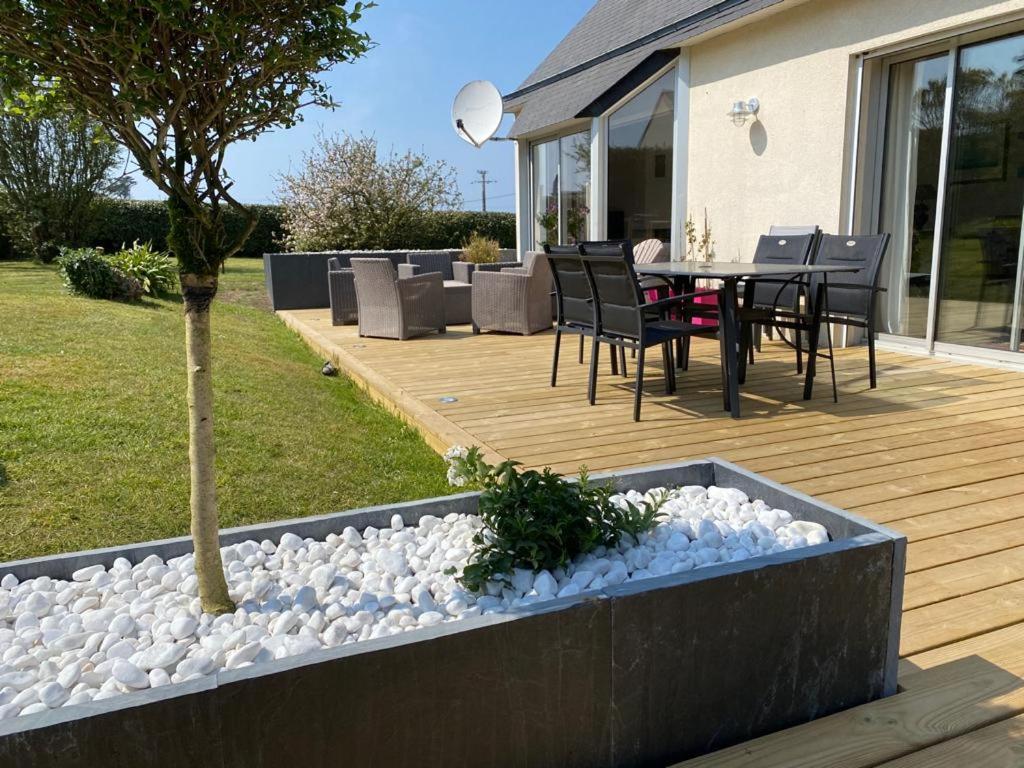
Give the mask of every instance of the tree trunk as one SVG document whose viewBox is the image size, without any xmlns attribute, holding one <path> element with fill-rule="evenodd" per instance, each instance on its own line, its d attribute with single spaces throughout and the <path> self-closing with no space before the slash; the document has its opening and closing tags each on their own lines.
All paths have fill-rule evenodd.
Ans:
<svg viewBox="0 0 1024 768">
<path fill-rule="evenodd" d="M 180 276 L 185 309 L 189 428 L 190 492 L 191 530 L 195 552 L 195 567 L 203 612 L 218 614 L 232 612 L 235 607 L 228 593 L 220 551 L 215 476 L 215 463 L 211 353 L 210 306 L 217 289 L 217 277 L 187 273 Z"/>
</svg>

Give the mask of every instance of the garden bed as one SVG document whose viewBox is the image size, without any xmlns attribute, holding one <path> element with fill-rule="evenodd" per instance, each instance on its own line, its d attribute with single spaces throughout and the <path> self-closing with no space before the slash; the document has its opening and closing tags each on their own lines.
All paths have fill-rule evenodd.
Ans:
<svg viewBox="0 0 1024 768">
<path fill-rule="evenodd" d="M 135 609 L 127 637 L 157 636 L 148 648 L 129 643 L 105 672 L 121 681 L 106 697 L 67 706 L 56 689 L 44 695 L 57 709 L 31 704 L 29 714 L 0 720 L 0 758 L 18 765 L 61 764 L 254 765 L 299 758 L 307 765 L 353 764 L 646 765 L 697 754 L 894 692 L 904 539 L 724 463 L 710 460 L 612 475 L 619 489 L 697 486 L 677 493 L 666 520 L 638 543 L 596 552 L 556 573 L 515 573 L 511 584 L 479 599 L 462 591 L 445 572 L 465 559 L 476 493 L 228 531 L 223 536 L 234 594 L 258 621 L 228 616 L 200 626 L 183 614 L 160 626 Z M 65 602 L 89 612 L 92 581 L 143 602 L 169 591 L 183 608 L 192 603 L 187 539 L 0 565 L 8 589 L 37 576 L 76 580 Z M 422 543 L 413 557 L 432 561 L 429 593 L 407 573 L 429 570 L 400 554 L 405 539 Z M 202 646 L 221 652 L 214 666 L 178 664 Z M 348 583 L 361 554 L 374 561 L 363 584 Z M 256 585 L 246 567 L 263 573 L 280 564 L 280 578 Z M 702 524 L 701 513 L 717 507 L 722 526 Z M 338 603 L 345 594 L 361 594 L 362 604 Z M 231 636 L 229 650 L 203 641 Z M 124 762 L 110 762 L 112 742 Z M 730 535 L 727 508 L 740 532 Z M 743 504 L 742 493 L 764 504 Z M 302 739 L 281 738 L 295 729 Z"/>
</svg>

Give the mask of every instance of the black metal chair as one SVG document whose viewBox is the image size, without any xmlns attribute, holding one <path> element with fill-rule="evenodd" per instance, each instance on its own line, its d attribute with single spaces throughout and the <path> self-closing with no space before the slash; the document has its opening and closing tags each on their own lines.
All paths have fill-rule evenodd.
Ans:
<svg viewBox="0 0 1024 768">
<path fill-rule="evenodd" d="M 673 394 L 676 384 L 672 345 L 675 340 L 709 333 L 708 327 L 680 321 L 664 319 L 668 311 L 700 296 L 716 293 L 712 291 L 690 293 L 646 303 L 628 251 L 628 243 L 608 244 L 584 244 L 580 246 L 582 264 L 595 302 L 595 330 L 590 371 L 590 404 L 596 403 L 596 384 L 599 350 L 602 343 L 621 350 L 628 348 L 637 351 L 636 378 L 634 401 L 634 420 L 639 422 L 643 385 L 645 350 L 654 346 L 662 346 L 666 394 Z"/>
<path fill-rule="evenodd" d="M 556 387 L 562 333 L 579 334 L 579 342 L 578 364 L 583 364 L 584 350 L 584 337 L 593 337 L 595 324 L 594 314 L 595 310 L 592 294 L 582 265 L 578 245 L 545 245 L 544 250 L 551 268 L 554 288 L 556 317 L 555 330 L 555 341 L 552 366 L 551 386 Z M 619 372 L 617 357 L 613 355 L 611 359 L 612 374 L 616 376 Z"/>
<path fill-rule="evenodd" d="M 761 279 L 745 283 L 743 306 L 740 311 L 741 331 L 740 341 L 745 354 L 744 360 L 754 363 L 754 348 L 760 349 L 761 327 L 771 328 L 771 318 L 778 306 L 793 311 L 799 308 L 800 293 L 797 285 L 785 278 L 775 279 Z M 806 265 L 809 261 L 819 237 L 815 232 L 801 235 L 772 235 L 760 236 L 752 261 L 758 264 Z M 798 374 L 802 372 L 801 331 L 796 329 L 794 346 L 796 350 Z M 747 296 L 746 291 L 752 292 L 752 296 Z"/>
<path fill-rule="evenodd" d="M 858 272 L 838 274 L 826 281 L 827 288 L 823 323 L 835 325 L 843 325 L 865 329 L 868 336 L 870 389 L 877 387 L 875 339 L 875 307 L 877 294 L 886 290 L 878 286 L 881 269 L 891 238 L 891 234 L 884 233 L 876 235 L 823 235 L 811 260 L 813 264 L 857 266 Z M 816 275 L 811 279 L 811 295 L 813 296 L 822 278 Z"/>
</svg>

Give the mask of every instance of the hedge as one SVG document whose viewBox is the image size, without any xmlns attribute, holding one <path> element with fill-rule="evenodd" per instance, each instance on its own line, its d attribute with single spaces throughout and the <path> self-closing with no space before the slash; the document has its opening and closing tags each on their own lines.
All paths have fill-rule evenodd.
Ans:
<svg viewBox="0 0 1024 768">
<path fill-rule="evenodd" d="M 137 240 L 142 243 L 151 242 L 156 249 L 165 250 L 168 225 L 166 206 L 162 201 L 147 201 L 112 199 L 102 199 L 97 203 L 91 227 L 81 241 L 70 245 L 78 247 L 100 247 L 109 252 L 116 251 Z M 460 247 L 473 231 L 498 241 L 501 248 L 515 248 L 515 214 L 503 212 L 439 211 L 423 214 L 409 229 L 405 242 L 395 247 L 413 249 L 443 249 Z M 285 250 L 282 207 L 274 205 L 250 205 L 258 215 L 257 226 L 237 256 L 259 258 L 265 253 Z M 242 217 L 229 211 L 225 213 L 228 232 L 238 231 L 243 224 Z M 4 238 L 0 226 L 0 259 L 16 257 L 9 242 Z M 342 250 L 352 246 L 345 243 L 337 243 L 332 248 Z"/>
<path fill-rule="evenodd" d="M 150 241 L 157 250 L 167 250 L 166 240 L 169 228 L 166 204 L 162 201 L 145 201 L 110 199 L 103 199 L 97 204 L 92 226 L 81 245 L 85 246 L 100 247 L 107 251 L 115 251 L 137 240 L 142 243 Z M 265 253 L 281 250 L 283 241 L 282 212 L 280 206 L 266 205 L 249 205 L 250 209 L 258 214 L 257 224 L 238 256 L 259 258 Z M 240 232 L 245 220 L 241 216 L 229 210 L 225 214 L 225 225 L 229 234 Z"/>
</svg>

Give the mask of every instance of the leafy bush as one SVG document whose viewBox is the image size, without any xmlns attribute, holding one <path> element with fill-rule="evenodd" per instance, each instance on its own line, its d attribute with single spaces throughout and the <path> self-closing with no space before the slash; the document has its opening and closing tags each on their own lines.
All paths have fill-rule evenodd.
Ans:
<svg viewBox="0 0 1024 768">
<path fill-rule="evenodd" d="M 138 280 L 144 293 L 151 296 L 160 296 L 169 293 L 176 284 L 178 271 L 176 263 L 166 253 L 153 249 L 152 244 L 135 241 L 132 247 L 123 249 L 109 257 L 109 262 L 124 273 Z"/>
<path fill-rule="evenodd" d="M 139 242 L 151 244 L 157 250 L 166 252 L 169 226 L 166 202 L 160 201 L 120 200 L 107 198 L 97 202 L 93 219 L 83 238 L 83 244 L 104 249 L 110 253 L 120 249 L 127 243 Z M 281 251 L 283 244 L 283 210 L 280 206 L 268 205 L 251 205 L 247 207 L 258 215 L 256 226 L 237 257 L 261 258 L 264 253 Z M 241 216 L 228 209 L 224 213 L 226 234 L 230 237 L 237 235 L 245 223 Z"/>
<path fill-rule="evenodd" d="M 155 250 L 167 250 L 168 221 L 166 204 L 161 201 L 147 201 L 101 198 L 93 204 L 89 221 L 81 238 L 62 245 L 97 247 L 111 253 L 134 241 L 151 243 Z M 435 211 L 419 213 L 411 219 L 394 246 L 396 249 L 433 250 L 457 248 L 474 232 L 485 238 L 497 241 L 502 248 L 515 247 L 515 215 L 506 212 Z M 251 205 L 258 216 L 256 227 L 237 257 L 246 258 L 261 258 L 264 253 L 278 252 L 284 249 L 283 208 L 273 205 Z M 5 242 L 4 233 L 12 223 L 5 218 L 0 223 L 0 258 L 31 258 L 32 252 L 21 248 L 17 242 Z M 225 214 L 227 232 L 229 236 L 236 232 L 244 223 L 228 209 Z M 327 250 L 341 250 L 354 247 L 352 243 L 338 241 L 328 244 Z"/>
<path fill-rule="evenodd" d="M 516 244 L 515 214 L 506 212 L 446 211 L 435 211 L 427 213 L 420 213 L 412 222 L 403 239 L 411 242 L 397 244 L 395 248 L 440 249 L 456 248 L 474 232 L 483 237 L 497 241 L 501 248 L 513 248 Z"/>
<path fill-rule="evenodd" d="M 483 236 L 473 231 L 467 240 L 463 242 L 463 260 L 474 264 L 495 263 L 500 259 L 500 248 L 497 241 Z"/>
<path fill-rule="evenodd" d="M 517 461 L 505 461 L 493 467 L 483 459 L 478 448 L 464 449 L 455 446 L 445 456 L 449 463 L 448 478 L 452 485 L 472 485 L 482 489 L 478 514 L 486 526 L 473 537 L 474 551 L 459 580 L 468 589 L 481 592 L 490 581 L 507 581 L 516 567 L 536 571 L 564 567 L 574 558 L 592 551 L 601 546 L 614 547 L 626 533 L 635 538 L 652 527 L 659 516 L 660 503 L 639 508 L 628 501 L 613 503 L 614 490 L 609 484 L 591 485 L 584 467 L 577 482 L 565 479 L 546 468 L 542 471 L 519 470 Z"/>
<path fill-rule="evenodd" d="M 63 248 L 57 259 L 59 270 L 65 284 L 72 292 L 95 298 L 134 301 L 142 296 L 142 287 L 140 282 L 113 265 L 100 249 L 89 248 L 71 249 Z"/>
</svg>

